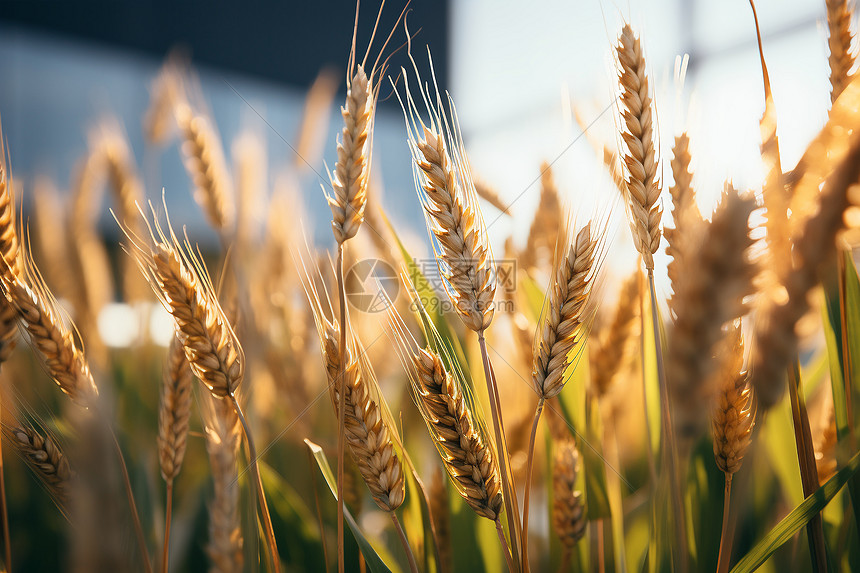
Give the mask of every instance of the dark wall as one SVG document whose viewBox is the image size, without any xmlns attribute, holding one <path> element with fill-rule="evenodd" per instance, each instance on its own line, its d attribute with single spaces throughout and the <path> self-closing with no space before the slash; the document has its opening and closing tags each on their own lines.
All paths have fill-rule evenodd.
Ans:
<svg viewBox="0 0 860 573">
<path fill-rule="evenodd" d="M 189 51 L 195 63 L 237 71 L 268 80 L 298 86 L 308 86 L 322 67 L 331 66 L 342 71 L 346 64 L 354 21 L 355 5 L 348 1 L 322 0 L 287 1 L 263 0 L 245 2 L 220 0 L 196 1 L 151 0 L 147 2 L 106 0 L 46 1 L 22 0 L 1 2 L 0 21 L 74 38 L 148 54 L 160 59 L 172 48 L 180 46 Z M 408 20 L 410 32 L 421 31 L 414 43 L 421 53 L 425 44 L 432 46 L 438 79 L 446 86 L 448 9 L 446 2 L 420 0 L 411 2 Z M 378 0 L 361 2 L 359 38 L 367 41 L 380 5 Z M 379 46 L 402 10 L 404 3 L 388 0 L 383 13 L 376 42 Z M 406 36 L 401 24 L 392 41 L 395 47 L 403 43 Z M 406 62 L 403 50 L 392 61 L 394 71 Z M 361 53 L 365 46 L 359 42 Z"/>
</svg>

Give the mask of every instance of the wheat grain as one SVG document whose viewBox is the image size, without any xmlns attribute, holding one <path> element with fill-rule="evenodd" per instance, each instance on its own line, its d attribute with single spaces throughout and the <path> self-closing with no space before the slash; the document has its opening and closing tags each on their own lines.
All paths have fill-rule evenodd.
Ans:
<svg viewBox="0 0 860 573">
<path fill-rule="evenodd" d="M 659 203 L 661 185 L 658 176 L 659 166 L 655 151 L 653 130 L 652 105 L 644 57 L 639 39 L 629 25 L 625 25 L 619 35 L 617 49 L 618 75 L 621 92 L 619 97 L 622 119 L 622 139 L 625 147 L 620 151 L 626 172 L 626 197 L 631 219 L 631 227 L 636 247 L 642 256 L 647 269 L 652 270 L 654 266 L 653 255 L 659 247 L 661 235 L 660 223 L 663 210 Z"/>
<path fill-rule="evenodd" d="M 596 237 L 592 237 L 592 224 L 588 223 L 578 233 L 556 262 L 553 282 L 547 298 L 547 309 L 540 325 L 538 345 L 534 353 L 532 376 L 533 382 L 541 398 L 551 398 L 560 392 L 565 381 L 564 374 L 569 364 L 569 353 L 580 340 L 584 332 L 586 322 L 584 312 L 591 292 L 593 279 L 596 272 L 595 257 L 600 241 L 598 232 Z"/>
</svg>

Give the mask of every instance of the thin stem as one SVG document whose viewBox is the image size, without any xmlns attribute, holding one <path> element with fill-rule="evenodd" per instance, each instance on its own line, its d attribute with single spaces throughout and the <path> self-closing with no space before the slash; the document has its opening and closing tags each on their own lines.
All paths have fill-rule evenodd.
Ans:
<svg viewBox="0 0 860 573">
<path fill-rule="evenodd" d="M 506 445 L 504 439 L 504 430 L 498 393 L 492 372 L 483 331 L 478 333 L 479 344 L 481 349 L 489 400 L 492 414 L 495 438 L 497 447 L 504 493 L 503 498 L 508 526 L 511 537 L 512 552 L 518 557 L 517 544 L 517 525 L 519 521 L 519 516 L 514 510 L 514 497 L 516 493 L 513 487 L 507 471 L 509 460 Z"/>
<path fill-rule="evenodd" d="M 416 561 L 403 529 L 398 519 L 395 511 L 389 512 L 401 543 L 407 556 L 408 561 L 411 573 L 418 573 L 418 569 Z"/>
<path fill-rule="evenodd" d="M 505 537 L 501 521 L 497 518 L 495 521 L 496 528 L 500 542 L 507 564 L 509 572 L 512 573 L 516 571 L 510 548 Z"/>
<path fill-rule="evenodd" d="M 819 488 L 819 481 L 808 415 L 803 395 L 797 357 L 788 368 L 788 381 L 793 423 L 804 498 L 809 496 Z M 821 573 L 828 571 L 822 518 L 819 511 L 808 523 L 807 529 L 814 571 Z"/>
<path fill-rule="evenodd" d="M 0 513 L 2 513 L 2 520 L 4 543 L 4 557 L 5 569 L 7 573 L 11 573 L 12 569 L 11 560 L 11 545 L 9 524 L 5 484 L 4 469 L 2 450 L 2 437 L 0 437 Z"/>
<path fill-rule="evenodd" d="M 725 477 L 725 485 L 724 502 L 720 544 L 717 569 L 717 573 L 728 573 L 731 556 L 732 540 L 732 535 L 730 531 L 730 499 L 732 480 L 732 474 L 726 472 Z"/>
<path fill-rule="evenodd" d="M 280 573 L 280 560 L 273 528 L 263 488 L 258 466 L 256 448 L 248 425 L 241 408 L 235 396 L 231 395 L 230 397 L 242 425 L 246 440 L 250 462 L 250 468 L 255 486 L 265 533 L 267 538 L 274 572 Z"/>
<path fill-rule="evenodd" d="M 838 292 L 840 316 L 842 361 L 843 371 L 843 381 L 845 393 L 847 422 L 850 451 L 856 451 L 856 438 L 854 430 L 853 402 L 852 397 L 852 385 L 854 366 L 851 360 L 847 315 L 847 269 L 845 258 L 849 254 L 840 249 L 837 259 L 837 272 Z"/>
<path fill-rule="evenodd" d="M 538 401 L 531 430 L 527 456 L 527 471 L 526 475 L 524 505 L 522 535 L 522 558 L 523 570 L 528 573 L 530 570 L 528 555 L 528 541 L 529 513 L 531 481 L 534 453 L 536 434 L 540 418 L 545 403 L 545 399 L 542 395 Z"/>
<path fill-rule="evenodd" d="M 605 573 L 605 544 L 604 529 L 605 519 L 598 519 L 596 522 L 596 531 L 598 554 L 598 573 Z"/>
<path fill-rule="evenodd" d="M 173 478 L 167 481 L 166 488 L 165 519 L 165 527 L 161 569 L 162 573 L 168 573 L 169 565 L 169 545 L 171 525 L 173 490 Z"/>
<path fill-rule="evenodd" d="M 129 475 L 124 457 L 116 435 L 112 428 L 107 424 L 118 458 L 128 501 L 132 515 L 133 522 L 138 545 L 141 553 L 146 573 L 152 573 L 152 569 L 145 539 L 130 481 Z"/>
<path fill-rule="evenodd" d="M 642 386 L 643 396 L 644 416 L 646 429 L 648 461 L 650 480 L 652 487 L 658 483 L 654 451 L 653 439 L 648 404 L 648 394 L 645 382 L 647 378 L 646 373 L 645 348 L 644 342 L 645 338 L 645 299 L 642 287 L 641 272 L 639 274 L 639 282 L 640 290 L 639 294 L 640 320 L 640 359 L 642 371 L 642 378 L 643 382 Z"/>
<path fill-rule="evenodd" d="M 570 548 L 564 547 L 562 555 L 562 559 L 557 573 L 563 573 L 569 570 L 570 566 L 571 559 L 572 553 Z"/>
<path fill-rule="evenodd" d="M 672 505 L 675 522 L 677 539 L 678 543 L 674 545 L 676 566 L 681 573 L 685 573 L 687 569 L 687 539 L 684 514 L 683 498 L 676 463 L 676 449 L 672 424 L 664 363 L 658 311 L 657 306 L 653 269 L 648 269 L 648 279 L 650 295 L 652 325 L 655 343 L 656 356 L 661 403 L 662 434 L 665 440 L 663 451 L 663 460 L 669 477 L 672 494 Z"/>
<path fill-rule="evenodd" d="M 339 244 L 336 267 L 340 313 L 339 351 L 338 394 L 338 440 L 337 463 L 337 505 L 338 573 L 344 573 L 345 562 L 344 551 L 344 500 L 343 493 L 344 471 L 344 454 L 345 414 L 344 399 L 345 387 L 346 333 L 347 328 L 346 321 L 345 294 L 343 272 L 343 244 Z"/>
</svg>

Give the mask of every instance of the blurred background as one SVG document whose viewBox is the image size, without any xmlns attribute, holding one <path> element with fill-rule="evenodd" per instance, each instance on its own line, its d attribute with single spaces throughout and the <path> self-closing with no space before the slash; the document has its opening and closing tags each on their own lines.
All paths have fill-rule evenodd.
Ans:
<svg viewBox="0 0 860 573">
<path fill-rule="evenodd" d="M 0 10 L 0 117 L 26 222 L 38 182 L 51 181 L 62 197 L 69 197 L 98 127 L 110 116 L 117 119 L 125 132 L 148 198 L 159 202 L 162 188 L 174 223 L 205 251 L 218 252 L 218 239 L 195 204 L 176 138 L 161 147 L 146 142 L 142 121 L 149 106 L 153 81 L 170 53 L 188 57 L 199 81 L 198 92 L 217 126 L 227 158 L 238 164 L 248 133 L 264 143 L 265 171 L 256 177 L 260 192 L 271 197 L 281 188 L 295 189 L 294 215 L 276 223 L 301 230 L 317 245 L 331 248 L 330 214 L 321 185 L 328 186 L 326 166 L 334 166 L 346 67 L 355 17 L 352 2 L 186 1 L 115 2 L 83 0 L 72 3 L 36 1 L 2 3 Z M 438 85 L 453 95 L 474 174 L 501 195 L 513 218 L 484 204 L 490 238 L 498 254 L 509 237 L 523 246 L 539 199 L 541 161 L 550 162 L 570 212 L 586 217 L 614 210 L 608 274 L 617 279 L 633 267 L 634 253 L 617 192 L 602 162 L 603 145 L 616 148 L 614 37 L 625 20 L 641 34 L 655 96 L 666 180 L 674 135 L 689 131 L 698 199 L 703 212 L 709 212 L 728 178 L 739 188 L 757 189 L 761 183 L 759 119 L 765 105 L 753 16 L 747 1 L 653 0 L 616 3 L 593 0 L 451 0 L 443 3 L 420 0 L 411 3 L 407 20 L 415 60 L 428 80 L 427 46 L 431 49 Z M 778 116 L 783 168 L 790 169 L 827 117 L 829 95 L 824 0 L 758 0 L 757 7 Z M 382 85 L 374 138 L 372 196 L 378 198 L 415 256 L 428 251 L 422 214 L 415 192 L 402 111 L 387 79 Z M 107 304 L 99 317 L 98 331 L 109 346 L 130 346 L 138 333 L 137 315 L 123 304 Z M 133 391 L 146 392 L 147 411 L 124 412 L 130 429 L 154 423 L 155 386 L 134 391 L 140 372 L 126 372 L 117 384 L 129 410 L 142 410 Z M 320 131 L 311 143 L 300 141 L 312 86 L 333 95 L 318 112 Z M 120 233 L 106 198 L 92 208 L 115 260 Z M 363 54 L 379 2 L 363 2 L 359 22 L 359 54 Z M 375 44 L 380 47 L 404 6 L 388 0 Z M 163 344 L 172 332 L 168 316 L 154 309 L 152 335 Z M 185 531 L 201 528 L 202 497 L 187 513 Z M 392 80 L 410 63 L 403 48 L 388 63 Z M 261 230 L 272 218 L 261 198 L 253 215 Z M 150 491 L 157 491 L 157 472 L 151 459 L 146 459 Z M 393 36 L 388 52 L 407 41 L 402 25 Z M 285 468 L 293 465 L 292 450 L 275 458 Z M 200 548 L 192 544 L 188 559 L 203 558 Z M 663 250 L 656 257 L 658 269 L 666 269 Z M 658 289 L 667 294 L 667 282 L 659 277 Z M 23 506 L 12 519 L 28 519 Z M 159 380 L 155 366 L 144 375 Z M 391 349 L 379 347 L 391 363 Z M 314 373 L 322 376 L 314 353 Z"/>
<path fill-rule="evenodd" d="M 632 22 L 641 33 L 652 74 L 665 155 L 677 130 L 690 130 L 701 202 L 714 201 L 726 177 L 740 186 L 755 187 L 761 178 L 757 148 L 762 85 L 751 9 L 746 1 L 715 3 L 699 0 L 654 0 L 625 2 L 542 0 L 525 4 L 511 0 L 464 0 L 447 2 L 412 2 L 407 22 L 416 36 L 413 50 L 420 65 L 426 70 L 425 44 L 431 48 L 439 84 L 454 96 L 474 170 L 510 202 L 516 215 L 531 213 L 537 203 L 539 162 L 552 161 L 560 185 L 576 210 L 590 211 L 595 195 L 612 192 L 597 156 L 574 119 L 571 109 L 578 107 L 596 142 L 614 144 L 612 45 L 621 19 Z M 287 143 L 295 145 L 307 91 L 321 69 L 329 68 L 340 83 L 323 146 L 324 159 L 332 166 L 354 12 L 349 2 L 172 2 L 158 0 L 151 2 L 7 2 L 0 13 L 0 113 L 16 176 L 26 189 L 36 175 L 48 175 L 62 188 L 67 187 L 76 162 L 85 154 L 88 130 L 108 113 L 118 116 L 127 132 L 151 198 L 164 188 L 171 208 L 199 240 L 215 240 L 202 219 L 194 215 L 187 177 L 175 151 L 146 148 L 141 128 L 151 83 L 169 50 L 179 48 L 190 57 L 227 150 L 243 129 L 266 136 L 270 183 L 298 160 Z M 780 136 L 786 164 L 792 165 L 826 116 L 828 93 L 823 2 L 812 0 L 763 0 L 757 4 L 780 122 Z M 382 103 L 375 141 L 375 166 L 385 192 L 384 204 L 396 216 L 418 220 L 401 113 L 395 97 Z M 320 241 L 329 240 L 326 206 L 314 172 L 302 179 L 305 202 Z M 509 232 L 524 238 L 530 217 L 518 215 L 518 229 L 505 217 L 492 227 L 491 237 L 500 245 Z M 379 28 L 387 33 L 402 7 L 390 1 Z M 377 7 L 366 2 L 361 13 L 362 31 L 370 28 Z M 676 79 L 677 57 L 689 55 L 683 89 Z M 391 61 L 391 75 L 407 62 L 402 51 Z M 111 236 L 117 233 L 105 207 L 102 223 Z M 406 40 L 402 27 L 391 42 L 397 47 Z M 322 160 L 311 167 L 324 175 Z M 391 91 L 386 81 L 382 97 Z"/>
</svg>

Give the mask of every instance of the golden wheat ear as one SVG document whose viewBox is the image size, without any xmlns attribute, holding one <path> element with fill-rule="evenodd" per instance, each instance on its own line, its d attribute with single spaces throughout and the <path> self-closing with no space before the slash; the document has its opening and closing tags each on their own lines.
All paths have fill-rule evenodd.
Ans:
<svg viewBox="0 0 860 573">
<path fill-rule="evenodd" d="M 754 397 L 747 372 L 743 369 L 744 359 L 744 346 L 740 324 L 730 326 L 722 344 L 721 365 L 715 374 L 716 400 L 712 415 L 712 426 L 713 447 L 716 463 L 720 470 L 728 476 L 732 475 L 740 469 L 744 457 L 751 442 L 756 412 Z"/>
<path fill-rule="evenodd" d="M 695 265 L 696 272 L 687 272 L 681 279 L 673 299 L 674 322 L 670 330 L 667 362 L 669 389 L 675 405 L 675 430 L 682 448 L 688 448 L 704 429 L 700 412 L 705 411 L 716 389 L 708 383 L 715 368 L 714 352 L 722 336 L 722 329 L 726 323 L 742 316 L 747 311 L 747 298 L 755 292 L 754 285 L 757 267 L 752 258 L 753 241 L 749 221 L 750 215 L 755 207 L 755 200 L 750 194 L 740 194 L 727 183 L 719 204 L 710 222 L 701 226 L 697 235 L 688 235 L 690 263 Z"/>
<path fill-rule="evenodd" d="M 464 377 L 463 371 L 435 329 L 414 291 L 410 291 L 413 304 L 421 319 L 428 345 L 422 348 L 413 337 L 394 305 L 388 306 L 390 335 L 394 340 L 396 349 L 409 379 L 414 401 L 425 422 L 432 440 L 455 489 L 472 509 L 480 516 L 494 521 L 499 518 L 503 503 L 500 475 L 491 440 Z M 412 287 L 407 277 L 401 276 L 405 285 Z"/>
<path fill-rule="evenodd" d="M 394 512 L 405 500 L 405 481 L 402 466 L 395 442 L 396 428 L 382 396 L 376 377 L 359 340 L 351 330 L 346 333 L 346 355 L 341 355 L 339 342 L 341 326 L 335 319 L 328 319 L 322 305 L 328 304 L 327 293 L 323 292 L 324 302 L 306 266 L 302 263 L 304 272 L 302 281 L 311 306 L 319 338 L 330 394 L 336 414 L 344 407 L 344 426 L 345 438 L 354 460 L 378 507 L 385 511 Z M 343 360 L 344 394 L 342 399 L 338 392 L 342 360 Z"/>
<path fill-rule="evenodd" d="M 625 183 L 624 187 L 630 223 L 636 248 L 642 256 L 647 270 L 654 270 L 653 255 L 660 245 L 662 208 L 660 202 L 661 187 L 659 157 L 655 147 L 653 103 L 651 97 L 644 55 L 639 39 L 629 24 L 625 24 L 619 36 L 616 51 L 619 83 L 621 91 L 618 102 L 621 116 L 621 139 L 623 143 L 620 147 L 619 154 L 623 159 Z"/>
<path fill-rule="evenodd" d="M 572 223 L 568 224 L 557 245 L 552 281 L 548 290 L 539 324 L 533 356 L 532 379 L 539 398 L 548 399 L 558 395 L 566 381 L 565 373 L 572 362 L 571 352 L 587 334 L 590 323 L 588 312 L 596 276 L 602 263 L 606 233 L 605 223 L 590 221 L 575 232 L 575 237 L 571 241 Z"/>
<path fill-rule="evenodd" d="M 411 91 L 407 75 L 404 69 L 404 96 L 395 91 L 402 107 L 408 131 L 409 145 L 413 160 L 413 173 L 417 192 L 424 208 L 427 227 L 445 289 L 465 325 L 476 332 L 483 332 L 492 323 L 495 307 L 495 264 L 490 247 L 486 226 L 480 208 L 453 101 L 449 95 L 446 109 L 436 83 L 431 59 L 430 63 L 433 89 L 428 85 L 423 86 L 418 68 L 413 62 L 418 90 L 427 118 L 426 124 Z"/>
<path fill-rule="evenodd" d="M 20 274 L 22 270 L 22 262 L 19 245 L 14 192 L 14 185 L 8 169 L 8 160 L 1 128 L 0 129 L 0 255 L 9 265 L 2 270 L 15 275 Z M 14 348 L 17 331 L 17 315 L 14 307 L 6 299 L 0 299 L 0 362 L 7 360 Z"/>
<path fill-rule="evenodd" d="M 150 203 L 153 220 L 152 224 L 140 210 L 149 230 L 148 240 L 137 236 L 123 224 L 119 224 L 129 241 L 124 247 L 135 259 L 158 299 L 174 319 L 176 335 L 184 347 L 185 355 L 193 372 L 217 398 L 232 397 L 244 378 L 245 357 L 237 336 L 219 301 L 213 284 L 200 255 L 195 252 L 187 238 L 183 242 L 175 235 L 168 216 L 166 220 L 167 230 L 162 227 L 154 208 Z"/>
<path fill-rule="evenodd" d="M 384 5 L 384 1 L 379 10 L 374 28 L 363 59 L 357 63 L 356 44 L 358 13 L 356 8 L 356 19 L 346 78 L 347 93 L 345 102 L 341 109 L 344 125 L 337 146 L 337 160 L 333 171 L 329 175 L 332 194 L 325 193 L 332 213 L 332 228 L 336 241 L 340 245 L 355 236 L 364 220 L 372 156 L 375 110 L 381 77 L 384 73 L 386 60 L 379 64 L 387 45 L 405 13 L 405 8 L 396 21 L 371 68 L 367 70 L 367 59 L 371 51 Z"/>
<path fill-rule="evenodd" d="M 576 481 L 580 463 L 580 456 L 572 438 L 568 437 L 556 443 L 554 450 L 552 475 L 553 491 L 552 520 L 553 526 L 566 551 L 572 551 L 576 544 L 585 534 L 587 524 L 584 505 L 581 492 L 576 490 Z"/>
</svg>

